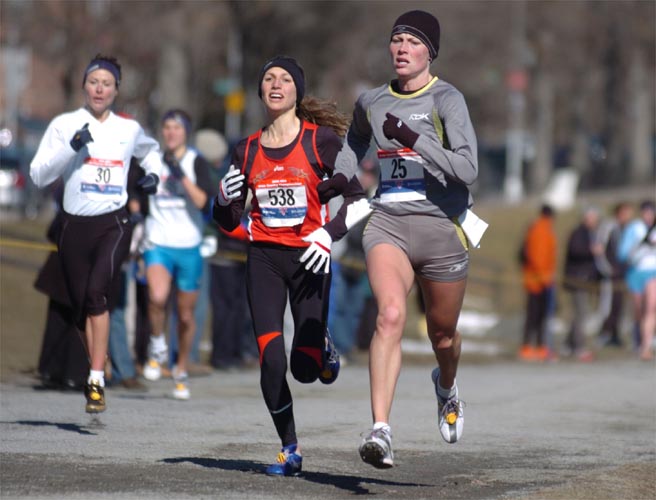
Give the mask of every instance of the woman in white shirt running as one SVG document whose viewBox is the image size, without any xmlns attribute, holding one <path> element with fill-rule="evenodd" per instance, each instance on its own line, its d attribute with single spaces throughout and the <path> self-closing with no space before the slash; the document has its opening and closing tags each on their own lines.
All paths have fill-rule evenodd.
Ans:
<svg viewBox="0 0 656 500">
<path fill-rule="evenodd" d="M 132 230 L 132 224 L 127 208 L 127 181 L 131 157 L 135 156 L 147 173 L 138 183 L 145 192 L 154 192 L 159 181 L 158 174 L 162 166 L 157 141 L 146 136 L 141 126 L 134 120 L 112 113 L 111 108 L 118 93 L 121 77 L 121 66 L 115 58 L 98 54 L 91 60 L 83 75 L 85 106 L 75 111 L 62 114 L 54 118 L 46 130 L 30 168 L 31 178 L 38 187 L 45 187 L 62 176 L 64 183 L 63 210 L 63 228 L 57 244 L 67 285 L 73 303 L 78 329 L 84 332 L 90 360 L 90 373 L 85 388 L 86 410 L 89 414 L 105 411 L 104 384 L 104 366 L 108 348 L 109 328 L 109 313 L 114 295 L 112 289 L 129 249 Z"/>
</svg>

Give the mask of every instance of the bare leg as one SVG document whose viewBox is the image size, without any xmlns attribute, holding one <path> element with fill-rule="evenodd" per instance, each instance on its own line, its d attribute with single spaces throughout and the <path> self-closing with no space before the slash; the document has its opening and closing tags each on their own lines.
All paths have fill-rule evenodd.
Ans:
<svg viewBox="0 0 656 500">
<path fill-rule="evenodd" d="M 108 350 L 109 334 L 109 313 L 105 312 L 99 315 L 88 315 L 86 323 L 86 334 L 90 359 L 90 365 L 92 370 L 103 371 Z"/>
<path fill-rule="evenodd" d="M 172 277 L 164 266 L 157 264 L 148 267 L 146 272 L 149 297 L 148 312 L 152 330 L 151 335 L 158 336 L 165 331 L 166 321 L 166 309 L 168 298 L 170 293 Z"/>
<path fill-rule="evenodd" d="M 396 385 L 401 367 L 401 340 L 406 319 L 406 300 L 414 282 L 414 272 L 405 253 L 393 245 L 379 244 L 369 251 L 367 258 L 367 270 L 373 293 L 378 304 L 378 315 L 376 321 L 376 328 L 370 346 L 369 369 L 370 375 L 372 415 L 374 422 L 384 422 L 388 423 Z"/>
<path fill-rule="evenodd" d="M 187 371 L 187 366 L 195 332 L 196 326 L 194 311 L 199 292 L 185 292 L 179 291 L 177 295 L 178 321 L 179 348 L 177 366 L 179 372 L 183 373 Z"/>
<path fill-rule="evenodd" d="M 656 279 L 651 279 L 646 286 L 643 295 L 643 308 L 640 326 L 641 332 L 641 340 L 640 357 L 644 360 L 649 360 L 653 359 L 652 346 L 653 339 L 656 326 Z"/>
<path fill-rule="evenodd" d="M 420 277 L 419 281 L 422 291 L 426 308 L 426 318 L 428 335 L 438 364 L 440 368 L 440 385 L 445 389 L 449 389 L 454 385 L 461 349 L 461 339 L 460 334 L 456 329 L 458 319 L 464 298 L 466 283 L 466 279 L 455 282 L 436 282 Z"/>
</svg>

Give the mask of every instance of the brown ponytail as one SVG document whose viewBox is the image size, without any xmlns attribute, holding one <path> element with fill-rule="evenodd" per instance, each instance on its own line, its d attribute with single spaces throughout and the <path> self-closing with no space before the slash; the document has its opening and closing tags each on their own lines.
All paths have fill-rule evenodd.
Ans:
<svg viewBox="0 0 656 500">
<path fill-rule="evenodd" d="M 344 137 L 349 127 L 350 121 L 347 115 L 339 111 L 335 102 L 325 100 L 310 96 L 305 96 L 297 108 L 297 114 L 301 119 L 320 126 L 326 126 L 332 128 L 338 136 Z"/>
</svg>

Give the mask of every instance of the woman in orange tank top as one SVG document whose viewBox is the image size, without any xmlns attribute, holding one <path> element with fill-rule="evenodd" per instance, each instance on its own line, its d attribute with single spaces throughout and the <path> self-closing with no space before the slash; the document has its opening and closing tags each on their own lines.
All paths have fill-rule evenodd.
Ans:
<svg viewBox="0 0 656 500">
<path fill-rule="evenodd" d="M 302 457 L 296 434 L 291 393 L 286 379 L 287 363 L 283 334 L 283 318 L 288 295 L 294 323 L 294 332 L 289 363 L 292 375 L 301 383 L 312 383 L 318 379 L 328 385 L 336 379 L 339 371 L 339 358 L 326 327 L 330 281 L 330 244 L 346 234 L 346 212 L 359 206 L 366 215 L 368 203 L 356 177 L 349 185 L 344 204 L 336 217 L 328 222 L 326 206 L 320 203 L 316 189 L 318 183 L 332 174 L 335 159 L 348 123 L 332 104 L 304 97 L 305 79 L 303 70 L 293 58 L 278 56 L 264 64 L 259 77 L 259 94 L 266 108 L 268 123 L 262 129 L 239 142 L 233 151 L 231 168 L 221 182 L 213 213 L 215 220 L 228 232 L 238 226 L 249 192 L 252 202 L 249 225 L 250 244 L 247 263 L 247 290 L 254 331 L 258 344 L 261 372 L 261 390 L 282 444 L 277 462 L 267 468 L 267 474 L 289 476 L 301 473 Z M 349 214 L 349 227 L 353 217 Z"/>
</svg>

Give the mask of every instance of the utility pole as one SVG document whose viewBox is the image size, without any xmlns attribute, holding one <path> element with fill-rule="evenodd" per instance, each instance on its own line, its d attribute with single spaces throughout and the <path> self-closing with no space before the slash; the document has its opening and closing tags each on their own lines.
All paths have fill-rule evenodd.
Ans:
<svg viewBox="0 0 656 500">
<path fill-rule="evenodd" d="M 245 98 L 242 83 L 242 71 L 243 61 L 241 32 L 237 23 L 231 23 L 228 33 L 227 54 L 228 82 L 228 88 L 225 94 L 224 100 L 226 113 L 225 118 L 225 134 L 229 144 L 241 138 L 241 118 L 245 105 Z"/>
<path fill-rule="evenodd" d="M 526 2 L 522 0 L 512 3 L 513 15 L 513 26 L 511 38 L 511 67 L 508 72 L 506 81 L 508 88 L 508 108 L 509 116 L 506 140 L 506 167 L 504 183 L 504 197 L 507 202 L 514 203 L 520 202 L 524 195 L 522 164 L 524 154 L 525 132 L 525 110 L 526 104 L 525 91 L 528 84 L 528 78 L 525 65 L 526 53 Z"/>
</svg>

